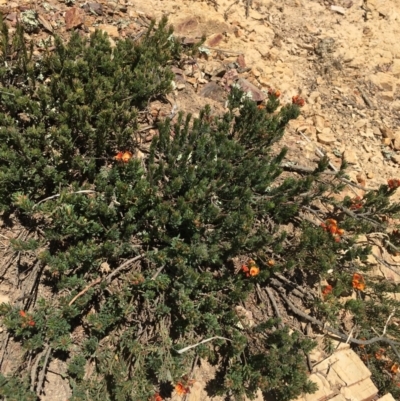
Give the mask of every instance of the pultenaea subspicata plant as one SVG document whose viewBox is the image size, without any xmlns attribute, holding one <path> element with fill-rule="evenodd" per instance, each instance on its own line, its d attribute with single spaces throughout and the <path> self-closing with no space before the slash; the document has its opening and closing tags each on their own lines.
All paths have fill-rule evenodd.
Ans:
<svg viewBox="0 0 400 401">
<path fill-rule="evenodd" d="M 355 235 L 372 232 L 372 225 L 353 216 L 336 220 L 337 211 L 352 200 L 336 201 L 326 196 L 327 190 L 340 191 L 343 169 L 330 182 L 321 178 L 328 161 L 324 158 L 313 172 L 303 177 L 282 175 L 286 148 L 274 153 L 271 147 L 282 138 L 287 123 L 298 116 L 304 100 L 296 97 L 291 104 L 281 105 L 279 91 L 271 91 L 262 109 L 233 87 L 225 114 L 213 117 L 208 106 L 194 119 L 181 113 L 175 121 L 161 121 L 146 158 L 139 160 L 133 156 L 140 142 L 136 136 L 138 110 L 144 110 L 149 99 L 163 96 L 170 90 L 173 77 L 170 66 L 180 58 L 182 50 L 163 18 L 156 28 L 154 23 L 140 42 L 120 41 L 113 50 L 106 36 L 96 31 L 88 41 L 75 34 L 66 45 L 57 38 L 54 50 L 35 62 L 19 31 L 13 39 L 2 24 L 1 58 L 9 67 L 0 69 L 0 80 L 6 94 L 1 93 L 0 124 L 0 205 L 5 217 L 12 214 L 19 222 L 38 236 L 12 242 L 14 250 L 35 257 L 39 282 L 50 289 L 54 296 L 26 302 L 23 309 L 3 304 L 0 313 L 7 329 L 25 348 L 24 358 L 34 358 L 36 369 L 46 369 L 46 356 L 61 358 L 67 365 L 73 400 L 162 400 L 161 383 L 175 383 L 177 392 L 186 393 L 190 386 L 181 380 L 199 357 L 219 364 L 212 391 L 241 399 L 261 388 L 265 394 L 284 401 L 315 390 L 315 385 L 309 381 L 304 354 L 313 349 L 313 342 L 272 318 L 257 321 L 252 328 L 241 324 L 234 307 L 250 298 L 256 299 L 256 287 L 269 285 L 273 275 L 279 272 L 300 277 L 326 275 L 333 268 L 336 282 L 332 292 L 352 289 L 351 276 L 368 256 L 368 247 L 356 246 Z M 21 400 L 33 400 L 40 391 L 38 371 L 21 369 L 6 377 L 0 375 L 0 396 L 10 398 L 17 393 Z M 388 203 L 394 188 L 383 187 L 364 196 L 362 207 L 373 215 L 398 213 L 399 207 Z M 327 231 L 303 221 L 300 214 L 316 200 L 329 203 L 333 212 Z M 348 307 L 364 317 L 374 305 L 359 300 Z M 236 275 L 232 260 L 243 254 L 251 261 Z M 300 235 L 289 234 L 284 227 L 295 223 Z M 388 308 L 384 302 L 376 315 L 380 323 Z M 322 316 L 326 313 L 323 303 L 315 304 Z M 195 343 L 200 344 L 184 353 L 180 350 Z M 385 350 L 389 358 L 394 358 L 390 349 Z M 371 335 L 363 325 L 363 336 Z"/>
</svg>

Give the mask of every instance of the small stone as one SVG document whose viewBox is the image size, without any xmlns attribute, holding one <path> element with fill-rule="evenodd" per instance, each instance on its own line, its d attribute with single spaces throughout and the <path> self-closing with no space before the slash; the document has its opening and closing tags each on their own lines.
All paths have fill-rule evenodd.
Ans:
<svg viewBox="0 0 400 401">
<path fill-rule="evenodd" d="M 381 142 L 384 146 L 388 146 L 391 145 L 392 141 L 390 138 L 383 138 L 382 137 Z"/>
<path fill-rule="evenodd" d="M 352 164 L 356 164 L 358 163 L 358 159 L 356 153 L 351 149 L 346 149 L 343 153 L 343 157 L 347 163 Z"/>
<path fill-rule="evenodd" d="M 206 45 L 210 47 L 215 47 L 219 45 L 223 38 L 223 35 L 220 33 L 213 35 L 207 40 Z"/>
<path fill-rule="evenodd" d="M 317 138 L 318 142 L 323 144 L 328 145 L 332 144 L 336 142 L 336 139 L 332 133 L 331 135 L 331 132 L 329 128 L 325 128 L 322 133 L 317 134 Z"/>
<path fill-rule="evenodd" d="M 244 68 L 246 67 L 246 64 L 245 59 L 243 54 L 241 54 L 237 57 L 236 61 L 239 66 L 239 67 Z"/>
<path fill-rule="evenodd" d="M 252 96 L 252 99 L 257 102 L 263 101 L 265 99 L 266 95 L 254 85 L 247 80 L 243 78 L 240 78 L 237 82 L 241 89 L 246 93 L 250 92 Z"/>
<path fill-rule="evenodd" d="M 392 130 L 386 126 L 383 125 L 379 127 L 380 131 L 381 131 L 382 135 L 383 138 L 387 138 L 394 139 L 394 134 Z"/>
<path fill-rule="evenodd" d="M 390 101 L 390 102 L 394 100 L 395 96 L 394 92 L 392 91 L 384 91 L 380 93 L 380 95 L 381 99 L 386 101 Z"/>
<path fill-rule="evenodd" d="M 100 16 L 103 15 L 103 5 L 98 3 L 93 2 L 89 2 L 85 4 L 81 7 L 87 12 L 90 12 L 96 14 Z"/>
<path fill-rule="evenodd" d="M 317 132 L 322 133 L 322 132 L 325 127 L 325 120 L 322 116 L 318 115 L 315 115 L 313 118 L 313 120 L 315 127 L 317 131 Z"/>
<path fill-rule="evenodd" d="M 379 128 L 375 126 L 371 129 L 373 130 L 373 135 L 380 137 L 382 134 Z"/>
<path fill-rule="evenodd" d="M 77 8 L 73 7 L 69 9 L 68 9 L 65 14 L 65 19 L 66 29 L 69 30 L 73 28 L 76 28 L 83 24 L 84 19 L 82 11 Z"/>
<path fill-rule="evenodd" d="M 394 60 L 393 61 L 393 65 L 392 63 L 391 71 L 394 77 L 396 78 L 400 78 L 400 59 L 396 59 Z"/>
<path fill-rule="evenodd" d="M 400 164 L 400 154 L 395 154 L 391 156 L 391 159 L 394 163 L 399 164 Z"/>
<path fill-rule="evenodd" d="M 345 15 L 346 12 L 344 8 L 339 6 L 331 5 L 331 10 L 339 14 L 344 15 Z"/>
<path fill-rule="evenodd" d="M 364 174 L 360 173 L 356 176 L 357 181 L 361 186 L 365 186 L 366 184 L 366 178 Z"/>
<path fill-rule="evenodd" d="M 395 151 L 400 151 L 400 138 L 398 139 L 394 139 L 392 142 L 392 146 Z"/>
<path fill-rule="evenodd" d="M 359 120 L 354 124 L 355 128 L 359 129 L 366 125 L 366 123 L 369 121 L 366 119 L 361 119 Z"/>
<path fill-rule="evenodd" d="M 101 30 L 105 32 L 111 37 L 118 38 L 119 36 L 118 27 L 113 25 L 105 24 L 101 24 L 97 27 Z"/>
<path fill-rule="evenodd" d="M 391 92 L 395 90 L 396 86 L 395 79 L 391 74 L 380 72 L 377 73 L 369 77 L 370 81 L 380 88 L 380 89 L 384 91 Z"/>
<path fill-rule="evenodd" d="M 368 179 L 370 179 L 374 178 L 374 174 L 370 171 L 369 170 L 366 174 Z"/>
</svg>

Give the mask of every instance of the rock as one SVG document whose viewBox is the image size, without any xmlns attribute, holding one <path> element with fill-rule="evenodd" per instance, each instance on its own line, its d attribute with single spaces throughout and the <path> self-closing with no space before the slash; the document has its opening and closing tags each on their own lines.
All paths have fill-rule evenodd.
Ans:
<svg viewBox="0 0 400 401">
<path fill-rule="evenodd" d="M 0 292 L 0 304 L 5 303 L 7 304 L 10 303 L 10 300 L 8 295 L 2 294 Z"/>
<path fill-rule="evenodd" d="M 243 54 L 241 54 L 237 57 L 236 61 L 240 68 L 245 68 L 246 66 L 245 58 Z"/>
<path fill-rule="evenodd" d="M 361 119 L 359 120 L 354 124 L 355 128 L 359 129 L 363 127 L 368 121 L 367 119 Z"/>
<path fill-rule="evenodd" d="M 400 133 L 399 131 L 394 134 L 394 139 L 390 142 L 392 142 L 392 146 L 395 151 L 400 151 Z"/>
<path fill-rule="evenodd" d="M 358 159 L 356 153 L 351 149 L 346 149 L 343 153 L 343 157 L 347 163 L 352 164 L 356 164 L 358 163 Z"/>
<path fill-rule="evenodd" d="M 382 137 L 385 138 L 394 139 L 394 134 L 392 130 L 386 126 L 383 125 L 379 127 L 379 128 L 382 134 Z"/>
<path fill-rule="evenodd" d="M 213 100 L 222 102 L 224 101 L 226 96 L 226 92 L 216 83 L 214 82 L 209 82 L 201 89 L 200 94 L 202 97 L 213 99 Z"/>
<path fill-rule="evenodd" d="M 105 24 L 100 24 L 97 28 L 105 32 L 111 37 L 118 38 L 119 36 L 118 27 L 113 25 Z"/>
<path fill-rule="evenodd" d="M 318 142 L 323 144 L 328 145 L 332 144 L 336 142 L 336 138 L 335 137 L 331 132 L 330 128 L 324 128 L 322 132 L 322 133 L 317 134 L 317 138 Z"/>
<path fill-rule="evenodd" d="M 400 154 L 395 154 L 391 156 L 391 159 L 394 163 L 399 164 L 400 164 Z"/>
<path fill-rule="evenodd" d="M 390 92 L 395 90 L 396 86 L 395 78 L 390 74 L 381 72 L 379 72 L 369 77 L 370 81 L 380 88 L 381 90 Z"/>
<path fill-rule="evenodd" d="M 53 32 L 53 28 L 51 24 L 43 15 L 39 14 L 38 16 L 38 20 L 40 23 L 47 31 L 52 32 Z"/>
<path fill-rule="evenodd" d="M 393 62 L 391 70 L 392 73 L 395 78 L 400 78 L 400 59 L 394 59 Z"/>
<path fill-rule="evenodd" d="M 174 25 L 174 31 L 177 36 L 183 35 L 197 31 L 197 30 L 199 26 L 199 21 L 194 17 L 190 16 L 183 19 L 179 22 L 175 24 Z"/>
<path fill-rule="evenodd" d="M 345 15 L 346 12 L 344 8 L 339 6 L 331 5 L 331 10 L 342 15 Z"/>
<path fill-rule="evenodd" d="M 254 85 L 247 80 L 243 78 L 240 78 L 237 82 L 241 89 L 246 93 L 250 92 L 252 96 L 252 99 L 257 102 L 263 101 L 266 97 L 266 95 Z"/>
<path fill-rule="evenodd" d="M 322 133 L 322 132 L 325 127 L 325 120 L 322 116 L 318 115 L 316 115 L 313 117 L 313 121 L 316 129 L 318 133 Z"/>
<path fill-rule="evenodd" d="M 68 9 L 65 14 L 65 19 L 66 29 L 68 30 L 79 27 L 79 26 L 83 24 L 84 20 L 84 16 L 82 10 L 81 10 L 77 8 L 73 7 L 69 9 Z"/>
<path fill-rule="evenodd" d="M 103 5 L 99 3 L 92 2 L 88 2 L 83 5 L 82 8 L 83 9 L 87 12 L 93 13 L 99 15 L 99 16 L 103 15 Z"/>
<path fill-rule="evenodd" d="M 392 91 L 384 91 L 380 93 L 380 95 L 381 99 L 386 101 L 390 101 L 390 102 L 394 100 L 395 96 L 394 92 Z"/>
<path fill-rule="evenodd" d="M 213 35 L 206 41 L 206 45 L 210 47 L 217 47 L 223 39 L 223 35 L 220 33 L 216 33 L 218 34 Z"/>
</svg>

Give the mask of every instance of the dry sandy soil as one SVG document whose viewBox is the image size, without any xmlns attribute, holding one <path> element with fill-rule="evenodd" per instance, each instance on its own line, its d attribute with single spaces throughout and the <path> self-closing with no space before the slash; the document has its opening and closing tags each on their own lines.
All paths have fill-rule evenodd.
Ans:
<svg viewBox="0 0 400 401">
<path fill-rule="evenodd" d="M 66 39 L 74 29 L 86 35 L 97 28 L 107 31 L 113 41 L 126 37 L 135 37 L 143 32 L 151 19 L 166 15 L 175 28 L 175 34 L 188 44 L 206 34 L 207 39 L 200 57 L 194 60 L 189 60 L 183 69 L 176 69 L 175 92 L 169 97 L 171 104 L 152 103 L 150 114 L 162 117 L 181 110 L 196 114 L 205 104 L 210 103 L 215 114 L 223 111 L 227 92 L 224 88 L 238 78 L 253 84 L 253 97 L 263 97 L 269 88 L 280 89 L 283 102 L 291 101 L 292 96 L 300 94 L 306 101 L 300 119 L 292 121 L 280 145 L 289 146 L 288 161 L 307 167 L 314 166 L 321 152 L 326 153 L 334 166 L 339 167 L 343 153 L 350 166 L 347 173 L 354 182 L 367 188 L 376 188 L 389 179 L 399 177 L 400 152 L 400 3 L 396 0 L 207 0 L 131 0 L 86 2 L 82 0 L 60 1 L 0 0 L 0 8 L 8 24 L 13 27 L 19 18 L 32 28 L 26 35 L 37 43 L 58 34 Z M 66 369 L 60 361 L 55 360 L 50 363 L 43 400 L 50 401 L 67 400 L 70 390 L 61 375 Z M 11 280 L 2 277 L 0 281 L 0 301 L 13 303 L 23 292 L 23 288 Z M 212 370 L 204 366 L 194 372 L 197 381 L 190 396 L 191 400 L 207 399 L 204 384 L 212 375 Z M 400 281 L 400 274 L 377 265 L 388 280 Z M 7 236 L 14 237 L 15 233 L 2 232 L 0 245 L 7 249 Z M 3 344 L 2 353 L 4 349 L 5 332 L 0 328 Z M 2 373 L 12 368 L 3 363 Z M 29 10 L 36 12 L 29 20 Z M 9 358 L 13 350 L 7 350 Z"/>
</svg>

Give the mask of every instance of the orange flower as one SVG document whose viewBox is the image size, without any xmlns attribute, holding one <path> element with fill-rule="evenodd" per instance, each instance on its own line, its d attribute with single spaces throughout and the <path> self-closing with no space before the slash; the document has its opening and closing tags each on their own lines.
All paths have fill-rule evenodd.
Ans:
<svg viewBox="0 0 400 401">
<path fill-rule="evenodd" d="M 247 273 L 248 271 L 249 273 L 249 269 L 248 266 L 244 265 L 242 265 L 242 268 L 241 268 L 243 272 Z"/>
<path fill-rule="evenodd" d="M 189 388 L 185 388 L 181 382 L 178 382 L 175 387 L 175 390 L 177 394 L 181 396 L 186 394 L 190 392 Z"/>
<path fill-rule="evenodd" d="M 269 265 L 267 266 L 271 266 L 271 267 L 275 265 L 275 261 L 273 260 L 269 260 L 267 264 Z"/>
<path fill-rule="evenodd" d="M 28 322 L 28 325 L 32 327 L 35 326 L 35 322 L 30 318 Z"/>
<path fill-rule="evenodd" d="M 129 162 L 129 161 L 132 157 L 132 153 L 128 151 L 124 153 L 122 157 L 122 161 L 125 163 Z"/>
<path fill-rule="evenodd" d="M 337 229 L 336 233 L 340 236 L 342 236 L 344 234 L 344 230 L 342 229 Z"/>
<path fill-rule="evenodd" d="M 388 181 L 388 185 L 390 189 L 395 189 L 399 187 L 400 185 L 400 180 L 398 179 L 389 179 Z"/>
<path fill-rule="evenodd" d="M 115 155 L 115 160 L 120 161 L 121 161 L 123 156 L 123 152 L 118 152 L 116 156 Z"/>
<path fill-rule="evenodd" d="M 259 274 L 260 270 L 257 266 L 252 266 L 250 269 L 250 276 L 254 277 L 255 276 Z"/>
<path fill-rule="evenodd" d="M 353 288 L 358 289 L 356 290 L 364 291 L 365 287 L 365 284 L 363 276 L 357 273 L 354 273 L 353 275 L 352 284 Z"/>
<path fill-rule="evenodd" d="M 154 395 L 154 401 L 163 401 L 163 398 L 159 395 L 161 394 L 157 393 Z"/>
<path fill-rule="evenodd" d="M 263 104 L 261 104 L 256 107 L 259 109 L 265 109 L 265 105 Z"/>
<path fill-rule="evenodd" d="M 338 229 L 337 226 L 332 225 L 328 227 L 330 228 L 328 229 L 331 234 L 336 234 Z"/>
<path fill-rule="evenodd" d="M 124 162 L 125 163 L 126 163 L 132 158 L 133 154 L 131 152 L 127 151 L 123 152 L 118 152 L 116 156 L 115 155 L 115 160 Z"/>
<path fill-rule="evenodd" d="M 26 318 L 26 312 L 25 312 L 22 310 L 20 310 L 19 313 L 21 317 Z"/>
<path fill-rule="evenodd" d="M 399 364 L 395 363 L 391 368 L 392 369 L 390 369 L 392 373 L 397 373 L 399 370 Z"/>
<path fill-rule="evenodd" d="M 322 295 L 325 297 L 331 293 L 333 289 L 333 288 L 330 284 L 326 285 L 322 291 Z"/>
<path fill-rule="evenodd" d="M 304 106 L 305 102 L 305 100 L 298 95 L 292 97 L 292 103 L 298 105 L 300 107 Z"/>
</svg>

